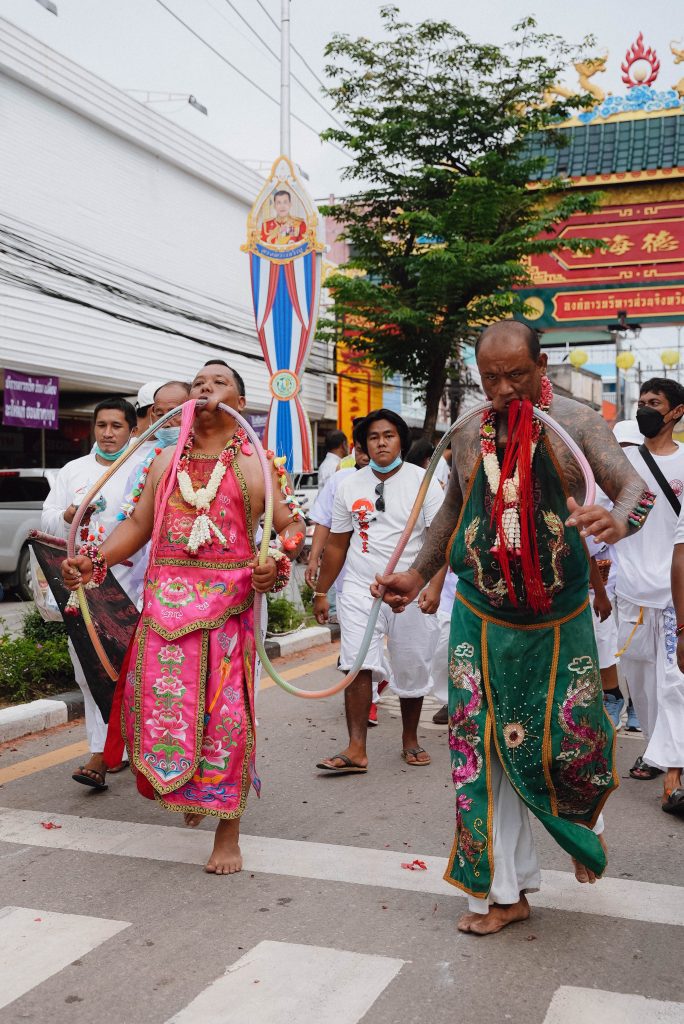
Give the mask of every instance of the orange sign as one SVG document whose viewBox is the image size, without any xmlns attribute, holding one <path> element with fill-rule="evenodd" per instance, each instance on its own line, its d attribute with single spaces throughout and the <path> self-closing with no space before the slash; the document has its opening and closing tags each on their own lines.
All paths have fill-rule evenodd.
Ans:
<svg viewBox="0 0 684 1024">
<path fill-rule="evenodd" d="M 369 362 L 365 353 L 360 353 L 349 345 L 337 344 L 336 366 L 338 377 L 338 428 L 343 430 L 351 443 L 353 419 L 364 416 L 373 409 L 382 406 L 383 396 L 382 375 L 379 369 Z"/>
</svg>

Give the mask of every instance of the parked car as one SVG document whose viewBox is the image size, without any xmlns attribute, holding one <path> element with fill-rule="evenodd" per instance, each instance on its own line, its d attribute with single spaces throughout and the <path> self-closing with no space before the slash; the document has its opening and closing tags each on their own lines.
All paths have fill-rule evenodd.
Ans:
<svg viewBox="0 0 684 1024">
<path fill-rule="evenodd" d="M 295 474 L 293 480 L 294 493 L 298 500 L 303 513 L 307 517 L 310 510 L 316 498 L 318 491 L 318 474 L 316 470 L 311 472 Z"/>
<path fill-rule="evenodd" d="M 41 515 L 43 504 L 57 476 L 57 469 L 10 469 L 0 471 L 0 584 L 7 588 L 14 587 L 22 599 L 29 601 L 33 599 L 28 545 L 27 540 L 31 530 L 40 528 Z"/>
</svg>

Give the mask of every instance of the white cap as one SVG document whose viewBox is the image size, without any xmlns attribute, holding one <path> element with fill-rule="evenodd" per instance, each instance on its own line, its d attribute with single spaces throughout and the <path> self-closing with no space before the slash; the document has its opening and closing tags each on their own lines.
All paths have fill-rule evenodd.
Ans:
<svg viewBox="0 0 684 1024">
<path fill-rule="evenodd" d="M 164 382 L 154 381 L 147 382 L 141 386 L 137 394 L 135 405 L 136 410 L 143 409 L 153 404 L 155 394 L 158 389 L 163 386 Z"/>
<path fill-rule="evenodd" d="M 618 443 L 641 445 L 644 441 L 644 437 L 640 431 L 636 420 L 623 420 L 616 423 L 613 429 L 614 435 Z"/>
</svg>

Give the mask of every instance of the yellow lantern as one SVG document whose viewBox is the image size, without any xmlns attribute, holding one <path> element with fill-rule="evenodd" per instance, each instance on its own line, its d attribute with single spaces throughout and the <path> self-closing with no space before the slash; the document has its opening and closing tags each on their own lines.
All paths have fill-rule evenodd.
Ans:
<svg viewBox="0 0 684 1024">
<path fill-rule="evenodd" d="M 680 359 L 679 354 L 676 350 L 669 349 L 661 352 L 661 360 L 664 366 L 671 368 L 678 364 Z"/>
<path fill-rule="evenodd" d="M 616 358 L 616 364 L 619 369 L 626 371 L 632 368 L 635 362 L 635 357 L 633 353 L 629 351 L 625 351 L 618 354 Z"/>
<path fill-rule="evenodd" d="M 574 368 L 579 368 L 587 362 L 589 358 L 587 352 L 581 349 L 573 349 L 569 356 L 569 361 Z"/>
</svg>

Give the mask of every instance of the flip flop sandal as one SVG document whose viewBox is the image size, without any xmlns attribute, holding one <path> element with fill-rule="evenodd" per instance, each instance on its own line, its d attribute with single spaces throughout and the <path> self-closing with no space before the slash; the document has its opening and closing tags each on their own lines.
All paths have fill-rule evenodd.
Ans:
<svg viewBox="0 0 684 1024">
<path fill-rule="evenodd" d="M 662 805 L 662 810 L 669 814 L 680 816 L 684 818 L 684 789 L 678 788 L 671 790 L 665 790 L 665 799 Z"/>
<path fill-rule="evenodd" d="M 642 756 L 639 756 L 632 767 L 629 771 L 630 778 L 640 781 L 650 781 L 663 774 L 662 770 L 656 768 L 647 764 L 644 760 Z"/>
<path fill-rule="evenodd" d="M 355 763 L 348 757 L 341 753 L 334 756 L 327 760 L 342 760 L 343 766 L 334 766 L 323 761 L 316 764 L 317 769 L 334 774 L 351 774 L 356 773 L 360 774 L 367 773 L 368 769 Z"/>
<path fill-rule="evenodd" d="M 112 768 L 107 768 L 107 773 L 112 774 L 117 774 L 123 771 L 129 767 L 129 762 L 130 761 L 126 760 L 121 762 L 116 766 Z"/>
<path fill-rule="evenodd" d="M 108 787 L 105 781 L 105 774 L 94 769 L 87 769 L 88 775 L 84 766 L 79 766 L 79 770 L 72 775 L 72 779 L 77 782 L 93 788 L 98 791 L 105 791 Z M 95 781 L 97 780 L 91 777 L 98 776 L 101 782 Z"/>
<path fill-rule="evenodd" d="M 402 759 L 410 766 L 427 766 L 431 764 L 431 759 L 429 755 L 427 760 L 415 760 L 420 753 L 428 753 L 421 747 L 415 747 L 417 748 L 406 749 L 402 750 Z M 410 760 L 409 758 L 414 758 L 414 760 Z"/>
</svg>

